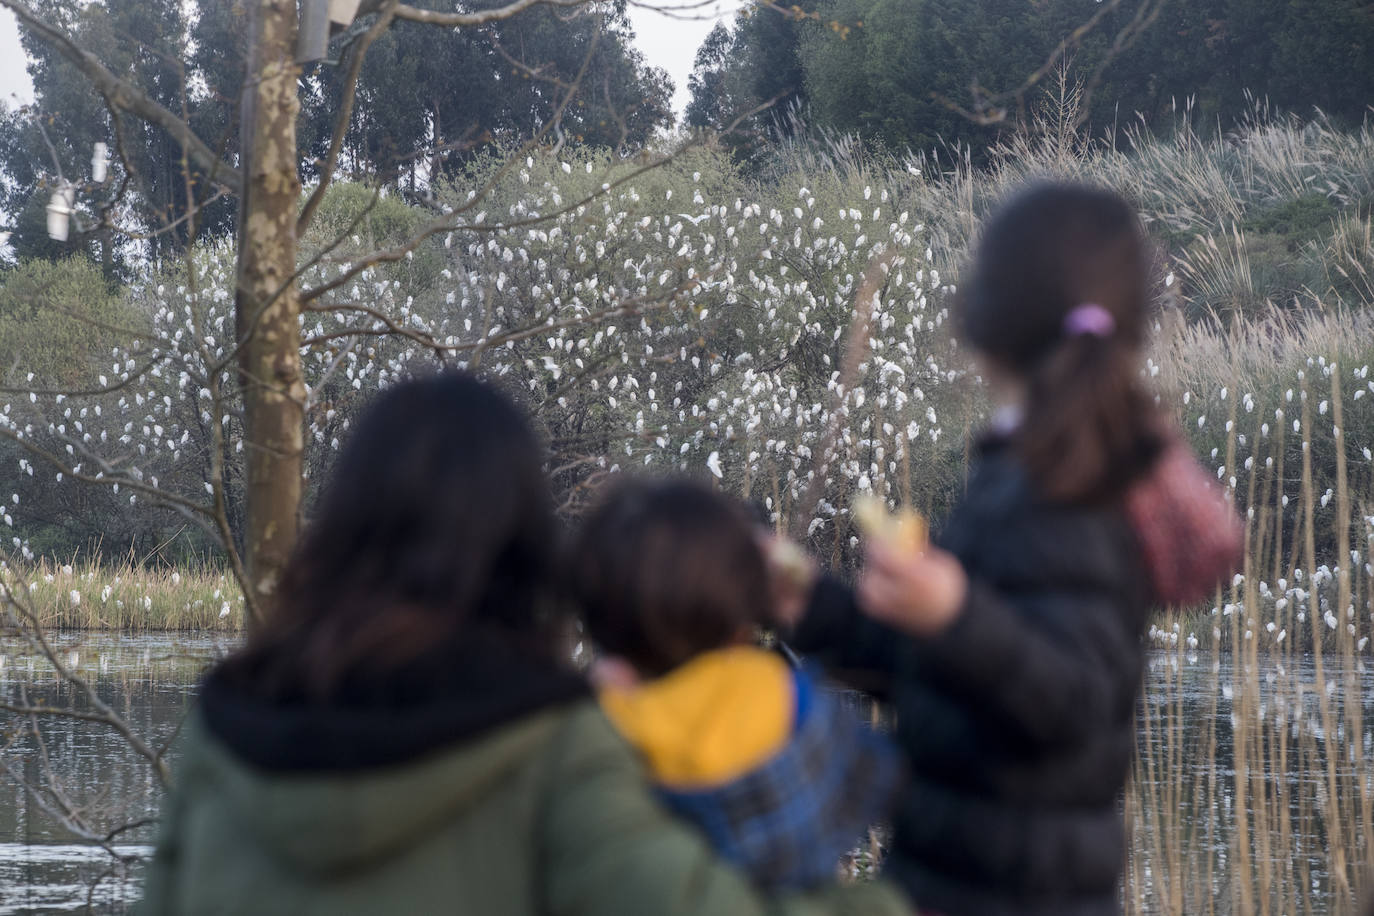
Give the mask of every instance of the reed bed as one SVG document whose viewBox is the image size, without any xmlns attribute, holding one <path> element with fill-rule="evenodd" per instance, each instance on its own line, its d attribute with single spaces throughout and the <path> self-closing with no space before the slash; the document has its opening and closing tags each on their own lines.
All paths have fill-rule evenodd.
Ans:
<svg viewBox="0 0 1374 916">
<path fill-rule="evenodd" d="M 1351 366 L 1341 352 L 1368 346 L 1370 340 L 1332 337 L 1330 355 L 1303 360 L 1292 385 L 1262 409 L 1246 391 L 1244 358 L 1211 364 L 1230 367 L 1232 388 L 1200 411 L 1226 404 L 1219 472 L 1247 518 L 1245 567 L 1209 610 L 1165 613 L 1150 635 L 1158 647 L 1141 718 L 1138 754 L 1124 806 L 1132 834 L 1124 892 L 1127 914 L 1307 914 L 1352 912 L 1373 890 L 1369 870 L 1374 861 L 1374 763 L 1371 759 L 1371 680 L 1365 668 L 1374 616 L 1374 575 L 1367 559 L 1374 528 L 1367 445 L 1350 441 L 1347 424 L 1360 419 L 1367 366 Z M 1317 481 L 1314 452 L 1330 460 L 1331 480 Z M 1200 651 L 1199 630 L 1221 652 Z M 1279 375 L 1285 368 L 1280 359 L 1269 370 Z"/>
<path fill-rule="evenodd" d="M 211 566 L 175 568 L 137 564 L 131 560 L 110 564 L 95 561 L 67 564 L 41 559 L 13 570 L 15 584 L 27 587 L 29 600 L 45 628 L 56 630 L 195 631 L 238 632 L 244 625 L 244 602 L 234 577 Z"/>
</svg>

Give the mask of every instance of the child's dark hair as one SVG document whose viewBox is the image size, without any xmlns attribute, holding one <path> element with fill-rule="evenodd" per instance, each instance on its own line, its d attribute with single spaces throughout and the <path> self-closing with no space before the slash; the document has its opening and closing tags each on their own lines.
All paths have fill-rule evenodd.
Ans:
<svg viewBox="0 0 1374 916">
<path fill-rule="evenodd" d="M 765 622 L 770 598 L 766 565 L 753 522 L 740 505 L 702 485 L 682 480 L 632 479 L 616 483 L 587 518 L 569 553 L 569 585 L 582 611 L 587 632 L 603 651 L 626 658 L 644 677 L 659 677 L 703 652 L 731 645 L 750 629 Z"/>
<path fill-rule="evenodd" d="M 1082 185 L 1046 183 L 1024 190 L 1005 203 L 988 221 L 968 281 L 963 285 L 959 321 L 964 338 L 999 368 L 1024 380 L 1028 386 L 1026 409 L 1014 445 L 1040 490 L 1050 499 L 1067 503 L 1112 500 L 1151 466 L 1161 447 L 1157 408 L 1139 378 L 1138 354 L 1145 341 L 1150 307 L 1150 259 L 1142 228 L 1131 206 L 1114 192 Z"/>
</svg>

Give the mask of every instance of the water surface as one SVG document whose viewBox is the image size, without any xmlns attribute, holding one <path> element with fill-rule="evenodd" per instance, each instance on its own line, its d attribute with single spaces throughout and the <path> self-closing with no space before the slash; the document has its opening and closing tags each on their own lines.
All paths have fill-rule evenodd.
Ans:
<svg viewBox="0 0 1374 916">
<path fill-rule="evenodd" d="M 55 798 L 26 790 L 19 782 L 59 785 L 62 798 L 80 810 L 83 826 L 101 834 L 132 823 L 109 844 L 115 854 L 135 861 L 149 852 L 155 829 L 144 822 L 155 816 L 162 791 L 152 769 L 106 726 L 74 719 L 44 719 L 40 744 L 13 715 L 1 713 L 0 742 L 0 770 L 0 915 L 83 912 L 89 900 L 98 913 L 125 913 L 137 897 L 138 865 L 123 865 L 110 851 L 79 841 L 54 813 Z M 1235 791 L 1236 698 L 1245 692 L 1230 657 L 1160 653 L 1152 657 L 1147 682 L 1148 728 L 1142 723 L 1143 766 L 1136 796 L 1131 886 L 1137 889 L 1140 913 L 1162 911 L 1160 876 L 1170 873 L 1169 857 L 1155 850 L 1172 846 L 1189 866 L 1171 880 L 1210 881 L 1218 894 L 1227 888 L 1232 832 L 1238 805 L 1253 805 L 1250 793 Z M 195 686 L 205 667 L 234 647 L 232 638 L 146 635 L 75 634 L 58 638 L 64 655 L 154 748 L 170 742 L 193 703 Z M 1257 678 L 1259 703 L 1249 714 L 1257 720 L 1283 712 L 1294 733 L 1320 734 L 1315 673 L 1311 661 L 1261 660 Z M 87 708 L 70 685 L 58 682 L 43 660 L 15 636 L 0 636 L 0 700 Z M 1292 879 L 1310 883 L 1313 913 L 1331 912 L 1322 828 L 1309 814 L 1287 849 L 1268 850 L 1274 863 L 1293 863 Z M 1341 734 L 1341 745 L 1353 752 L 1338 764 L 1346 770 L 1365 766 L 1374 722 L 1374 674 L 1327 661 L 1325 676 L 1333 684 L 1331 705 L 1339 717 L 1342 696 L 1359 696 L 1365 711 L 1363 736 Z M 1284 782 L 1309 788 L 1317 778 L 1294 753 Z"/>
<path fill-rule="evenodd" d="M 40 720 L 41 741 L 34 737 L 25 719 L 0 711 L 0 916 L 83 911 L 90 901 L 98 912 L 125 912 L 136 898 L 137 866 L 125 866 L 107 850 L 81 841 L 59 816 L 64 804 L 78 811 L 80 829 L 103 836 L 131 824 L 108 844 L 116 855 L 134 860 L 147 855 L 155 829 L 145 822 L 156 815 L 162 791 L 152 767 L 131 752 L 122 737 L 104 725 L 76 719 L 45 717 Z M 234 646 L 224 637 L 180 637 L 173 635 L 118 635 L 92 633 L 55 635 L 64 660 L 93 685 L 100 699 L 111 706 L 155 749 L 170 741 L 194 700 L 194 688 L 203 669 Z M 59 681 L 41 656 L 20 637 L 0 634 L 0 701 L 16 705 L 91 708 L 70 684 Z"/>
</svg>

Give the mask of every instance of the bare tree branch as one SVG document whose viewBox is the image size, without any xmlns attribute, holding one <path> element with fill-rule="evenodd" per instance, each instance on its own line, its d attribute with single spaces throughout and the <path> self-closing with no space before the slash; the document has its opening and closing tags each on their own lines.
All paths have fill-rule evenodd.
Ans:
<svg viewBox="0 0 1374 916">
<path fill-rule="evenodd" d="M 395 18 L 444 27 L 473 27 L 511 18 L 521 12 L 537 5 L 569 8 L 589 5 L 592 0 L 515 0 L 507 5 L 488 10 L 472 12 L 442 12 L 423 9 L 399 3 L 394 10 Z M 380 11 L 388 0 L 365 0 L 357 13 L 361 16 Z"/>
<path fill-rule="evenodd" d="M 92 54 L 82 49 L 66 34 L 43 20 L 34 10 L 21 0 L 0 0 L 0 5 L 10 9 L 24 25 L 52 46 L 80 70 L 98 92 L 112 105 L 160 127 L 184 145 L 191 159 L 207 173 L 207 181 L 221 184 L 237 195 L 242 189 L 242 178 L 238 171 L 221 160 L 187 123 L 127 81 L 116 76 Z"/>
<path fill-rule="evenodd" d="M 533 148 L 558 126 L 564 113 L 574 97 L 590 63 L 600 37 L 598 33 L 582 63 L 576 76 L 549 119 L 522 148 L 518 154 L 510 157 L 496 171 L 489 181 L 456 210 L 432 222 L 401 246 L 382 253 L 375 259 L 365 258 L 351 265 L 335 279 L 315 289 L 301 291 L 300 300 L 303 306 L 328 291 L 341 287 L 372 264 L 398 260 L 417 248 L 426 239 L 440 232 L 457 228 L 453 218 L 478 206 L 482 200 L 512 168 L 519 155 Z M 282 287 L 268 302 L 274 301 L 289 284 Z M 594 194 L 586 198 L 590 200 L 600 195 Z M 608 185 L 600 193 L 610 190 Z M 671 155 L 663 160 L 671 160 Z"/>
<path fill-rule="evenodd" d="M 24 394 L 36 396 L 85 397 L 94 397 L 115 393 L 127 388 L 147 374 L 150 370 L 166 361 L 167 356 L 159 356 L 150 360 L 115 383 L 91 389 L 39 389 L 24 387 L 20 388 L 0 386 L 0 394 Z M 54 309 L 60 313 L 78 319 L 82 317 L 66 309 Z M 92 321 L 90 326 L 110 329 L 103 323 Z"/>
<path fill-rule="evenodd" d="M 1105 0 L 1091 17 L 1062 39 L 1039 68 L 1015 88 L 999 92 L 989 92 L 975 84 L 972 88 L 973 101 L 970 109 L 937 92 L 931 93 L 931 97 L 959 115 L 975 123 L 986 126 L 1004 122 L 1007 117 L 1007 105 L 1014 102 L 1019 106 L 1024 104 L 1025 97 L 1061 62 L 1071 49 L 1076 47 L 1110 15 L 1121 6 L 1123 0 Z M 1111 49 L 1095 69 L 1085 93 L 1085 101 L 1080 121 L 1088 115 L 1087 101 L 1106 68 L 1150 25 L 1157 19 L 1165 0 L 1146 0 L 1137 11 L 1131 22 L 1115 36 Z"/>
<path fill-rule="evenodd" d="M 0 711 L 27 717 L 36 716 L 74 719 L 102 724 L 110 724 L 107 716 L 97 711 L 85 711 L 62 707 L 42 705 L 18 705 L 10 703 L 0 702 Z"/>
<path fill-rule="evenodd" d="M 653 158 L 613 181 L 605 183 L 597 190 L 548 213 L 519 220 L 500 223 L 456 223 L 454 217 L 475 208 L 519 158 L 519 154 L 509 157 L 493 177 L 473 197 L 451 213 L 433 221 L 401 245 L 374 253 L 353 263 L 337 277 L 317 287 L 301 292 L 301 303 L 307 303 L 335 289 L 341 288 L 366 269 L 377 264 L 394 262 L 402 259 L 429 238 L 441 232 L 462 230 L 491 233 L 538 225 L 576 211 L 608 193 L 674 161 L 681 153 L 703 142 L 699 138 L 689 142 L 676 151 Z M 773 106 L 782 96 L 778 95 L 740 114 L 717 135 L 728 135 L 749 119 Z M 521 150 L 520 155 L 544 136 L 556 121 L 556 116 Z"/>
<path fill-rule="evenodd" d="M 203 526 L 204 522 L 202 516 L 210 514 L 205 506 L 129 477 L 96 476 L 76 471 L 55 454 L 32 443 L 28 439 L 0 426 L 0 439 L 6 439 L 13 442 L 31 454 L 44 460 L 61 474 L 74 480 L 102 486 L 123 486 L 136 491 L 162 504 L 183 509 Z M 114 467 L 99 456 L 87 455 L 102 465 L 102 473 L 114 471 Z"/>
</svg>

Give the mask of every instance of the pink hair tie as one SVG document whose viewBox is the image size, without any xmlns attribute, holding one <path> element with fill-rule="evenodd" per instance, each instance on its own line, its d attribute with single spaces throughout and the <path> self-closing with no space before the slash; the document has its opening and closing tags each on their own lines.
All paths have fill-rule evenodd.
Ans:
<svg viewBox="0 0 1374 916">
<path fill-rule="evenodd" d="M 1106 308 L 1096 303 L 1085 303 L 1074 308 L 1065 315 L 1063 326 L 1067 336 L 1082 336 L 1087 335 L 1105 338 L 1110 337 L 1116 329 L 1116 320 Z"/>
</svg>

